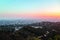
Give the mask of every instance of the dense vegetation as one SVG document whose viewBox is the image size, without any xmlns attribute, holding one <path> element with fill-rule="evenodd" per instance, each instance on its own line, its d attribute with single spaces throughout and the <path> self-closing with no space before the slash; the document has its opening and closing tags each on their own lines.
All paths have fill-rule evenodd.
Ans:
<svg viewBox="0 0 60 40">
<path fill-rule="evenodd" d="M 53 24 L 53 26 L 51 26 L 50 29 L 49 26 L 51 24 L 43 26 L 43 28 L 35 28 L 31 26 L 32 24 L 31 25 L 26 25 L 20 29 L 16 31 L 14 31 L 14 29 L 12 29 L 13 31 L 10 30 L 7 30 L 7 28 L 5 26 L 0 26 L 0 27 L 5 27 L 4 29 L 6 30 L 2 30 L 0 29 L 0 40 L 60 40 L 60 32 L 59 32 L 59 29 L 57 29 L 59 27 L 60 28 L 59 25 L 55 25 Z M 38 26 L 38 25 L 33 24 L 34 26 Z M 40 26 L 42 26 L 41 24 Z M 12 27 L 12 26 L 11 26 Z M 47 27 L 46 27 L 47 26 Z M 58 27 L 57 26 L 58 26 Z M 10 27 L 9 28 L 10 28 Z M 52 28 L 51 28 L 52 27 Z"/>
</svg>

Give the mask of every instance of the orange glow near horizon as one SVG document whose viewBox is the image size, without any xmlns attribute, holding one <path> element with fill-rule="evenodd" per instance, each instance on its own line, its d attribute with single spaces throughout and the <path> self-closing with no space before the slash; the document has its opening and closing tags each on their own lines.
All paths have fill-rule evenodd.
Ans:
<svg viewBox="0 0 60 40">
<path fill-rule="evenodd" d="M 33 17 L 39 18 L 39 17 L 50 18 L 48 17 L 56 18 L 60 18 L 60 13 L 56 12 L 46 12 L 42 13 L 38 13 L 26 14 L 23 15 L 23 14 L 19 16 L 31 17 L 32 17 L 35 18 Z"/>
<path fill-rule="evenodd" d="M 59 19 L 60 17 L 60 12 L 41 12 L 39 13 L 24 13 L 26 14 L 23 13 L 19 14 L 21 13 L 15 14 L 6 14 L 8 15 L 4 14 L 5 15 L 1 14 L 2 15 L 7 17 L 20 18 L 37 18 L 35 19 L 43 18 L 50 19 L 48 18 L 57 19 L 55 18 Z"/>
<path fill-rule="evenodd" d="M 10 16 L 14 16 L 13 17 L 15 16 L 20 17 L 25 17 L 23 16 L 28 17 L 37 17 L 35 18 L 39 17 L 37 18 L 42 17 L 55 17 L 60 18 L 60 13 L 53 13 L 49 12 L 51 13 L 35 13 L 29 14 L 31 13 L 27 14 L 29 13 L 23 14 L 6 14 L 8 15 L 4 14 L 4 15 L 8 16 L 6 15 Z"/>
</svg>

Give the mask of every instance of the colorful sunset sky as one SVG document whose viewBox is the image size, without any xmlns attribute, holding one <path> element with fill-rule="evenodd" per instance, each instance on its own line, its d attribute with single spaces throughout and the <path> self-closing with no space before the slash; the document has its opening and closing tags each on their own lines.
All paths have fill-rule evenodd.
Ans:
<svg viewBox="0 0 60 40">
<path fill-rule="evenodd" d="M 0 19 L 9 18 L 31 18 L 36 19 L 49 20 L 51 21 L 52 19 L 54 21 L 55 20 L 59 21 L 60 19 L 60 0 L 0 0 Z"/>
</svg>

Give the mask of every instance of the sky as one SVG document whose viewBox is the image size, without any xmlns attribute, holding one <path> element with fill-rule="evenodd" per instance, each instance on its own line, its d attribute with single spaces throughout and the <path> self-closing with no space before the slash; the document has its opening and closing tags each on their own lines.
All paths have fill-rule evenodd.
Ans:
<svg viewBox="0 0 60 40">
<path fill-rule="evenodd" d="M 0 0 L 0 19 L 9 18 L 7 19 L 14 18 L 30 18 L 37 19 L 48 20 L 53 21 L 51 20 L 55 21 L 53 20 L 58 21 L 60 20 L 60 0 Z"/>
</svg>

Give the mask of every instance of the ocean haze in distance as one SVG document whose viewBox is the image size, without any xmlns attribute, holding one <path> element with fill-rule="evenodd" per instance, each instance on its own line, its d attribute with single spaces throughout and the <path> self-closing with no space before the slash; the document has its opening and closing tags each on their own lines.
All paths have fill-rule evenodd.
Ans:
<svg viewBox="0 0 60 40">
<path fill-rule="evenodd" d="M 0 20 L 0 25 L 4 25 L 8 24 L 6 25 L 13 24 L 28 24 L 37 22 L 39 21 L 35 19 L 31 19 L 23 18 L 3 18 L 1 19 Z"/>
<path fill-rule="evenodd" d="M 4 25 L 15 24 L 29 24 L 39 22 L 60 22 L 60 21 L 55 21 L 58 19 L 54 20 L 48 19 L 47 20 L 43 19 L 39 19 L 27 18 L 0 18 L 0 25 Z"/>
<path fill-rule="evenodd" d="M 26 20 L 31 21 L 41 22 L 44 21 L 55 22 L 60 22 L 60 18 L 52 19 L 54 18 L 25 18 L 19 17 L 21 18 L 0 18 L 0 22 L 1 21 L 7 20 L 5 21 L 9 20 L 10 21 L 15 21 L 13 20 L 18 21 L 28 21 Z"/>
</svg>

